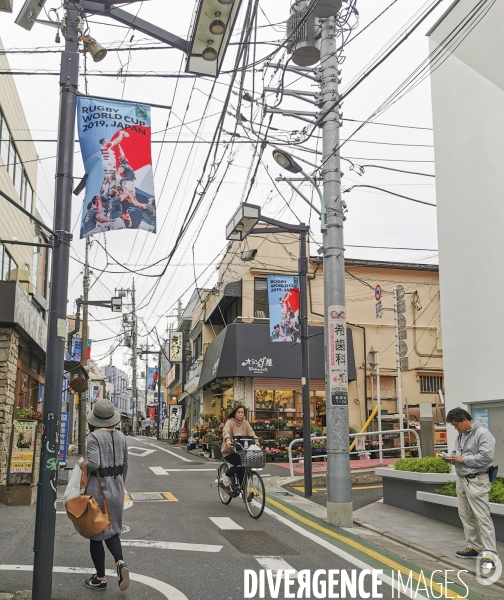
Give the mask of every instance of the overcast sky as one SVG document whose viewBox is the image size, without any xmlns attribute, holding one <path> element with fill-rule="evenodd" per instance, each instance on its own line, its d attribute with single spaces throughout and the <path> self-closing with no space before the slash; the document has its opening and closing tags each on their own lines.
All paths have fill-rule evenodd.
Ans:
<svg viewBox="0 0 504 600">
<path fill-rule="evenodd" d="M 213 83 L 209 78 L 183 79 L 155 77 L 123 78 L 124 73 L 172 74 L 185 71 L 185 55 L 164 45 L 161 49 L 128 51 L 129 47 L 162 45 L 103 17 L 90 17 L 91 35 L 107 48 L 120 48 L 126 51 L 111 52 L 99 65 L 87 60 L 87 90 L 89 94 L 173 106 L 172 110 L 152 108 L 152 138 L 166 142 L 153 145 L 158 233 L 119 231 L 105 234 L 108 254 L 94 241 L 90 254 L 93 273 L 90 299 L 110 299 L 117 287 L 132 288 L 132 275 L 114 263 L 113 258 L 134 270 L 156 262 L 169 254 L 201 174 L 210 144 L 192 142 L 212 139 L 232 75 L 222 73 L 208 102 Z M 223 160 L 194 220 L 160 282 L 155 278 L 135 276 L 142 336 L 156 326 L 161 338 L 167 329 L 167 315 L 172 313 L 180 296 L 185 306 L 196 274 L 200 285 L 212 287 L 216 281 L 217 256 L 225 247 L 225 225 L 248 190 L 251 164 L 255 168 L 255 145 L 244 143 L 217 150 L 217 161 Z M 395 197 L 379 190 L 358 188 L 344 195 L 349 209 L 344 239 L 347 245 L 385 246 L 426 249 L 430 251 L 380 250 L 347 247 L 346 257 L 436 263 L 437 249 L 435 208 Z M 376 118 L 377 124 L 368 124 L 342 147 L 342 156 L 362 165 L 373 164 L 434 175 L 434 158 L 429 77 Z M 16 82 L 33 138 L 35 142 L 39 156 L 37 208 L 47 222 L 52 223 L 59 89 L 56 75 L 17 75 Z M 434 2 L 418 0 L 359 0 L 360 23 L 352 35 L 356 35 L 390 5 L 390 9 L 357 38 L 348 43 L 342 68 L 342 92 L 366 68 L 403 27 Z M 343 101 L 344 119 L 366 120 L 428 56 L 427 31 L 452 2 L 445 0 L 402 46 Z M 313 217 L 308 206 L 283 183 L 275 189 L 270 179 L 281 174 L 267 147 L 248 201 L 263 206 L 264 214 L 286 220 L 311 222 L 314 241 L 321 242 L 318 219 Z M 359 183 L 381 187 L 400 194 L 435 204 L 435 179 L 369 167 L 361 177 L 343 160 L 344 187 Z M 130 5 L 129 11 L 187 39 L 194 5 L 193 0 L 147 0 Z M 36 24 L 30 33 L 14 24 L 14 18 L 24 2 L 15 0 L 14 15 L 0 13 L 0 35 L 6 49 L 63 49 L 54 42 L 55 29 Z M 274 43 L 283 41 L 291 0 L 260 0 L 257 41 Z M 105 309 L 92 308 L 90 322 L 93 341 L 93 358 L 99 359 L 116 347 L 122 319 Z M 8 54 L 12 70 L 56 72 L 59 68 L 59 54 Z M 82 266 L 73 259 L 71 263 L 68 313 L 75 312 L 75 300 L 82 292 Z M 83 260 L 85 243 L 78 239 L 82 197 L 73 197 L 73 258 Z M 255 76 L 256 100 L 264 85 L 277 86 L 280 74 L 261 63 Z M 272 126 L 288 132 L 304 129 L 305 122 L 275 115 Z M 314 82 L 287 73 L 285 83 L 296 89 L 315 90 Z M 262 119 L 262 107 L 244 102 L 241 113 L 259 123 Z M 284 97 L 281 108 L 310 110 L 310 104 Z M 113 363 L 123 369 L 129 355 L 121 346 L 113 353 Z M 223 72 L 233 69 L 237 44 L 229 47 Z M 275 50 L 275 46 L 263 43 L 256 46 L 256 61 Z M 82 159 L 76 143 L 74 177 L 83 176 Z M 351 136 L 358 124 L 346 121 L 341 131 L 342 139 Z M 234 132 L 237 119 L 227 114 L 224 129 Z M 256 138 L 238 124 L 239 141 Z M 245 11 L 242 7 L 233 39 L 237 41 Z M 243 89 L 252 92 L 252 72 L 247 72 Z M 167 261 L 141 273 L 158 275 Z M 85 91 L 84 63 L 81 59 L 80 91 Z M 317 134 L 305 145 L 314 150 L 320 143 Z M 46 9 L 58 8 L 60 0 L 47 0 Z M 297 151 L 298 155 L 313 161 L 317 156 Z M 273 60 L 288 58 L 282 48 Z M 148 342 L 153 345 L 157 337 L 151 332 Z M 236 109 L 237 95 L 232 95 L 231 105 Z M 100 273 L 98 268 L 124 274 Z M 311 195 L 310 187 L 303 184 L 304 193 Z M 93 76 L 98 72 L 108 73 L 110 77 Z M 26 132 L 14 133 L 21 139 Z M 104 234 L 97 239 L 104 245 Z"/>
</svg>

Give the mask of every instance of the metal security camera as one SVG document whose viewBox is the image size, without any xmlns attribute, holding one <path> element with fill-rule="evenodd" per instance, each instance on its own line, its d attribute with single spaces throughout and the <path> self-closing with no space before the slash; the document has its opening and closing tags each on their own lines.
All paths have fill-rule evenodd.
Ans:
<svg viewBox="0 0 504 600">
<path fill-rule="evenodd" d="M 29 31 L 31 30 L 35 22 L 43 8 L 45 4 L 46 0 L 26 0 L 23 7 L 17 17 L 15 23 Z"/>
</svg>

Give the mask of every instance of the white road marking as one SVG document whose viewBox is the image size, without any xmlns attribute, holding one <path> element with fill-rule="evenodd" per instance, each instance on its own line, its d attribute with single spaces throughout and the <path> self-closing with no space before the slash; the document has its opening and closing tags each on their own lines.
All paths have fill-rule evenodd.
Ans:
<svg viewBox="0 0 504 600">
<path fill-rule="evenodd" d="M 152 446 L 156 448 L 166 452 L 174 456 L 180 460 L 191 463 L 195 461 L 193 461 L 182 456 L 174 452 L 161 447 L 154 444 L 149 443 L 148 445 Z"/>
<path fill-rule="evenodd" d="M 121 537 L 121 542 L 122 546 L 126 546 L 142 548 L 151 548 L 167 550 L 181 550 L 185 551 L 218 553 L 222 550 L 223 546 L 216 545 L 200 544 L 183 543 L 159 541 L 141 540 L 126 540 Z"/>
<path fill-rule="evenodd" d="M 193 468 L 185 469 L 170 468 L 154 467 L 148 467 L 157 475 L 168 475 L 172 472 L 181 472 L 185 473 L 196 472 L 216 472 L 216 468 L 201 468 L 191 469 Z"/>
<path fill-rule="evenodd" d="M 188 600 L 188 598 L 178 589 L 160 580 L 150 577 L 130 572 L 130 579 L 148 586 L 156 590 L 160 593 L 168 600 Z M 93 568 L 67 567 L 54 566 L 52 572 L 68 574 L 88 574 L 92 575 L 97 571 Z M 32 571 L 34 566 L 28 565 L 12 565 L 0 564 L 0 570 L 11 571 Z M 107 577 L 118 577 L 115 570 L 106 569 L 105 573 Z"/>
<path fill-rule="evenodd" d="M 243 528 L 232 520 L 231 518 L 227 517 L 209 517 L 212 522 L 218 527 L 222 530 L 242 530 Z"/>
<path fill-rule="evenodd" d="M 66 511 L 56 511 L 56 514 L 65 515 L 67 514 Z"/>
<path fill-rule="evenodd" d="M 156 450 L 146 449 L 138 447 L 134 447 L 130 446 L 129 448 L 128 446 L 128 453 L 134 456 L 143 457 L 153 453 L 157 451 Z M 141 451 L 139 453 L 137 452 L 132 452 L 132 449 Z"/>
<path fill-rule="evenodd" d="M 149 467 L 154 473 L 156 475 L 168 475 L 168 474 L 165 469 L 164 469 L 161 467 Z"/>
<path fill-rule="evenodd" d="M 315 534 L 290 521 L 286 518 L 278 514 L 268 507 L 264 507 L 264 512 L 311 540 L 360 569 L 372 569 L 375 568 L 338 547 L 334 546 L 329 542 L 319 537 Z M 398 582 L 389 576 L 384 574 L 380 574 L 379 578 L 391 587 L 395 589 L 400 590 Z M 403 592 L 406 596 L 420 600 L 428 600 L 426 597 L 409 590 Z"/>
<path fill-rule="evenodd" d="M 275 573 L 280 570 L 284 571 L 287 570 L 294 571 L 295 575 L 298 572 L 290 565 L 280 556 L 254 556 L 258 563 L 265 569 L 273 571 Z"/>
</svg>

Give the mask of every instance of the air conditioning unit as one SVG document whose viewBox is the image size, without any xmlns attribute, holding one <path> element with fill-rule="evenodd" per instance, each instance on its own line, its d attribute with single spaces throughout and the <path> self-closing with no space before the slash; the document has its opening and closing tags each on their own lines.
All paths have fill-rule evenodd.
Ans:
<svg viewBox="0 0 504 600">
<path fill-rule="evenodd" d="M 12 13 L 13 9 L 13 0 L 0 0 L 0 11 Z"/>
</svg>

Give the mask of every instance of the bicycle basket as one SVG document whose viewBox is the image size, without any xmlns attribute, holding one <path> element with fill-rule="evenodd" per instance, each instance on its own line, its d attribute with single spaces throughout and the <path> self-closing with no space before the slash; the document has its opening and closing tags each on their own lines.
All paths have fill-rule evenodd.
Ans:
<svg viewBox="0 0 504 600">
<path fill-rule="evenodd" d="M 242 466 L 250 468 L 264 468 L 266 461 L 266 454 L 264 450 L 259 451 L 247 450 L 239 450 L 238 453 L 240 457 Z"/>
</svg>

